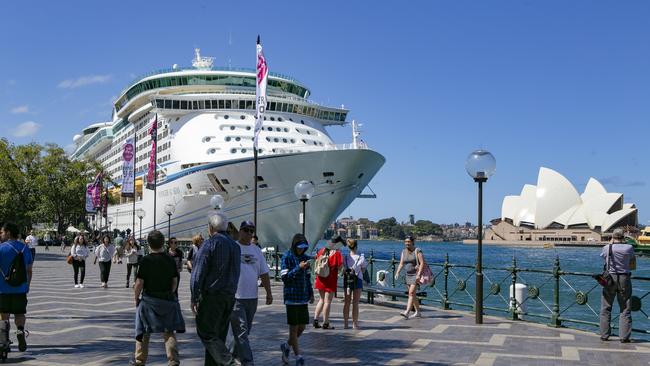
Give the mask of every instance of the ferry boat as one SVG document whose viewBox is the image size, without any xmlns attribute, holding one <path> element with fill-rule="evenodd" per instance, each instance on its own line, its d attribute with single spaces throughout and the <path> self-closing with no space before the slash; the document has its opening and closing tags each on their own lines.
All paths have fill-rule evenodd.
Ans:
<svg viewBox="0 0 650 366">
<path fill-rule="evenodd" d="M 645 255 L 650 255 L 650 226 L 646 226 L 640 233 L 636 240 L 634 244 L 636 254 Z"/>
<path fill-rule="evenodd" d="M 221 209 L 238 228 L 241 221 L 253 219 L 254 182 L 253 135 L 255 120 L 255 69 L 214 68 L 213 58 L 200 56 L 200 50 L 196 49 L 191 68 L 181 68 L 175 65 L 170 69 L 156 71 L 137 79 L 121 92 L 114 104 L 111 121 L 91 124 L 72 138 L 76 146 L 71 159 L 93 159 L 101 163 L 116 184 L 109 192 L 118 204 L 108 205 L 108 219 L 112 229 L 126 230 L 132 228 L 135 234 L 144 236 L 155 227 L 167 235 L 168 217 L 171 236 L 188 238 L 197 233 L 207 234 L 207 215 L 212 209 L 210 199 L 219 194 L 226 200 Z M 295 233 L 302 232 L 299 220 L 301 202 L 294 196 L 294 186 L 298 181 L 307 180 L 315 185 L 315 193 L 306 204 L 305 218 L 306 234 L 312 244 L 319 240 L 326 228 L 359 196 L 368 184 L 385 162 L 385 158 L 361 141 L 358 125 L 347 121 L 349 109 L 321 105 L 310 101 L 310 89 L 295 79 L 284 74 L 269 73 L 267 92 L 267 108 L 258 141 L 258 203 L 257 234 L 262 245 L 287 247 Z M 136 148 L 135 211 L 147 213 L 133 225 L 133 198 L 121 197 L 119 186 L 122 180 L 122 146 L 125 139 L 137 136 Z M 156 222 L 154 222 L 154 191 L 144 188 L 152 141 L 148 133 L 155 115 L 157 119 L 157 179 Z M 352 124 L 352 143 L 336 145 L 325 128 Z M 173 215 L 169 216 L 164 212 L 167 205 L 173 205 Z"/>
</svg>

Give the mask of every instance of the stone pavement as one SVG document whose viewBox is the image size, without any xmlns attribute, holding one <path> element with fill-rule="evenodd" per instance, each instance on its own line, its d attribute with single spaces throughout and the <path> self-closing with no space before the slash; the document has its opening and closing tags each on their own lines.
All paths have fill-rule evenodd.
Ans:
<svg viewBox="0 0 650 366">
<path fill-rule="evenodd" d="M 484 326 L 475 326 L 472 313 L 427 308 L 422 319 L 404 320 L 398 313 L 403 309 L 376 305 L 361 304 L 361 331 L 343 330 L 341 315 L 342 303 L 335 298 L 332 313 L 334 330 L 313 329 L 310 325 L 299 341 L 308 365 L 511 365 L 650 365 L 650 343 L 621 344 L 616 340 L 602 343 L 596 334 L 568 329 L 556 329 L 536 324 L 486 317 Z M 39 247 L 29 299 L 27 329 L 31 332 L 26 353 L 19 353 L 14 345 L 7 362 L 38 366 L 71 365 L 127 365 L 134 348 L 134 307 L 132 290 L 125 288 L 125 265 L 113 264 L 108 290 L 99 288 L 99 270 L 89 259 L 87 266 L 86 289 L 73 288 L 72 267 L 66 264 L 58 247 L 45 252 Z M 280 285 L 274 288 L 275 303 L 271 306 L 259 305 L 251 338 L 257 365 L 281 365 L 279 345 L 288 336 Z M 189 304 L 189 274 L 182 274 L 179 293 L 187 325 L 187 333 L 178 336 L 182 365 L 202 365 L 203 348 L 197 337 Z M 166 365 L 161 337 L 152 336 L 149 365 Z M 11 337 L 15 340 L 13 323 Z"/>
</svg>

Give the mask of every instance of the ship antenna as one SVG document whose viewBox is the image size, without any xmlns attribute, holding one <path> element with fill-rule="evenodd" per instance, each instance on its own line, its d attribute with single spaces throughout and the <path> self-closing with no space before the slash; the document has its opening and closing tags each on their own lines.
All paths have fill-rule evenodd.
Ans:
<svg viewBox="0 0 650 366">
<path fill-rule="evenodd" d="M 229 48 L 228 63 L 228 68 L 231 69 L 231 55 L 232 37 L 232 31 L 230 31 L 229 33 L 228 50 Z"/>
</svg>

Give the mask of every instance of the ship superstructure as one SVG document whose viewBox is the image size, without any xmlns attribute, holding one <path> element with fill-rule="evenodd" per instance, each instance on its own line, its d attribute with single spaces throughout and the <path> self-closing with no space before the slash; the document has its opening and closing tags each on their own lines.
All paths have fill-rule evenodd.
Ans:
<svg viewBox="0 0 650 366">
<path fill-rule="evenodd" d="M 156 227 L 166 227 L 165 204 L 172 204 L 175 208 L 171 221 L 171 234 L 178 237 L 189 237 L 194 233 L 206 231 L 210 197 L 218 193 L 227 200 L 223 210 L 234 223 L 253 217 L 253 130 L 255 122 L 255 70 L 213 67 L 211 58 L 201 56 L 197 48 L 192 68 L 176 68 L 154 72 L 138 79 L 122 92 L 114 105 L 112 121 L 92 124 L 73 138 L 78 148 L 72 153 L 72 159 L 96 159 L 119 185 L 122 179 L 122 146 L 126 138 L 136 135 L 136 210 L 142 207 L 147 213 L 142 224 L 143 234 L 153 229 L 153 191 L 143 188 L 143 177 L 147 172 L 152 141 L 148 133 L 153 117 L 157 115 L 158 127 L 157 158 L 158 166 Z M 298 222 L 299 202 L 293 194 L 293 185 L 300 180 L 310 180 L 316 185 L 316 194 L 309 202 L 306 213 L 308 237 L 313 241 L 317 240 L 325 229 L 359 194 L 386 160 L 361 142 L 356 127 L 352 145 L 335 145 L 326 130 L 327 126 L 346 124 L 348 109 L 323 106 L 309 101 L 310 91 L 298 81 L 286 75 L 270 73 L 267 92 L 267 107 L 258 147 L 259 162 L 258 235 L 263 244 L 286 246 L 292 235 L 301 230 Z M 132 227 L 133 200 L 121 197 L 119 187 L 112 187 L 111 192 L 120 203 L 109 207 L 108 214 L 112 219 L 113 227 L 122 230 Z M 136 235 L 140 228 L 136 221 Z"/>
</svg>

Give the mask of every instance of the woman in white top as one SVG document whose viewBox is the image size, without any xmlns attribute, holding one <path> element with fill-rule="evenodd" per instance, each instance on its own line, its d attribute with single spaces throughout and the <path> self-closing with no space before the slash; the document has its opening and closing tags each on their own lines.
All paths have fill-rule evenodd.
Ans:
<svg viewBox="0 0 650 366">
<path fill-rule="evenodd" d="M 129 286 L 131 274 L 133 271 L 134 283 L 135 283 L 138 268 L 139 258 L 139 251 L 140 249 L 133 236 L 130 236 L 127 241 L 124 247 L 124 257 L 126 257 L 127 268 L 126 283 L 126 288 L 131 287 Z"/>
<path fill-rule="evenodd" d="M 346 242 L 349 252 L 344 259 L 344 279 L 343 279 L 345 294 L 343 311 L 344 325 L 344 329 L 349 329 L 348 322 L 350 310 L 350 305 L 352 302 L 352 319 L 353 329 L 358 330 L 359 326 L 358 321 L 360 296 L 363 288 L 363 274 L 366 269 L 368 264 L 363 254 L 357 253 L 358 247 L 357 240 L 347 238 Z"/>
<path fill-rule="evenodd" d="M 83 283 L 85 278 L 85 274 L 86 260 L 90 253 L 88 248 L 88 244 L 84 236 L 80 236 L 82 235 L 76 237 L 70 251 L 70 254 L 73 258 L 72 264 L 74 272 L 74 278 L 75 288 L 82 288 L 84 287 Z M 78 278 L 80 273 L 80 279 Z"/>
<path fill-rule="evenodd" d="M 115 252 L 115 246 L 108 235 L 106 235 L 102 238 L 102 242 L 95 250 L 96 259 L 95 260 L 99 262 L 101 287 L 106 288 L 110 273 L 111 265 L 111 260 Z"/>
</svg>

